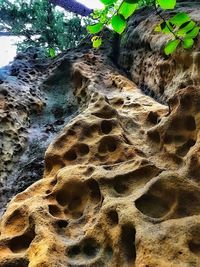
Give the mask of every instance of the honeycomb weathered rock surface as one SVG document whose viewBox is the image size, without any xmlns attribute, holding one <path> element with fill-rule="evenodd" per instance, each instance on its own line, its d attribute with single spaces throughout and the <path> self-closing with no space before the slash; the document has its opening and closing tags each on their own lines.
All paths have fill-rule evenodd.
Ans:
<svg viewBox="0 0 200 267">
<path fill-rule="evenodd" d="M 43 178 L 12 199 L 0 223 L 0 267 L 55 267 L 59 266 L 124 267 L 134 266 L 139 267 L 181 267 L 200 266 L 200 206 L 199 157 L 200 97 L 198 84 L 188 84 L 183 88 L 169 89 L 169 106 L 159 103 L 149 96 L 143 94 L 136 84 L 125 77 L 104 55 L 90 52 L 72 61 L 74 86 L 73 90 L 79 102 L 81 112 L 69 122 L 48 148 L 45 155 L 45 170 Z"/>
</svg>

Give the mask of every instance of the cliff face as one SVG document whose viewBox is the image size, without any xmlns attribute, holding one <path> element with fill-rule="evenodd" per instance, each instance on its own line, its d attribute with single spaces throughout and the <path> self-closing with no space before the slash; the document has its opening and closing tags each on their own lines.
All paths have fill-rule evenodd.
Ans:
<svg viewBox="0 0 200 267">
<path fill-rule="evenodd" d="M 199 75 L 200 70 L 199 43 L 191 53 L 180 51 L 170 58 L 164 58 L 161 47 L 164 40 L 153 32 L 154 23 L 152 17 L 148 16 L 144 21 L 140 19 L 130 20 L 128 30 L 120 47 L 119 63 L 132 79 L 131 80 L 111 62 L 104 52 L 76 51 L 76 55 L 70 52 L 48 63 L 48 73 L 41 75 L 41 89 L 45 91 L 56 84 L 62 94 L 69 90 L 74 93 L 74 113 L 78 109 L 71 120 L 60 123 L 62 129 L 49 146 L 45 154 L 44 177 L 13 198 L 1 220 L 0 229 L 0 267 L 98 266 L 137 266 L 141 267 L 200 266 L 200 214 L 199 151 L 200 104 Z M 49 104 L 44 114 L 52 116 L 52 105 Z M 47 103 L 51 103 L 57 94 L 50 93 Z M 196 6 L 195 11 L 191 10 L 192 16 L 198 15 L 200 10 Z M 66 113 L 57 113 L 58 120 L 61 115 L 66 118 Z M 51 123 L 55 126 L 55 114 Z M 145 36 L 144 29 L 148 29 Z"/>
<path fill-rule="evenodd" d="M 44 168 L 44 154 L 47 147 L 58 132 L 77 111 L 77 102 L 71 88 L 70 76 L 64 74 L 69 72 L 69 64 L 65 63 L 59 63 L 59 59 L 53 63 L 39 59 L 39 51 L 34 50 L 23 54 L 18 54 L 12 65 L 1 75 L 0 84 L 0 160 L 0 215 L 2 214 L 8 199 L 25 189 L 34 182 L 41 178 Z M 49 78 L 50 73 L 55 68 L 54 75 Z"/>
</svg>

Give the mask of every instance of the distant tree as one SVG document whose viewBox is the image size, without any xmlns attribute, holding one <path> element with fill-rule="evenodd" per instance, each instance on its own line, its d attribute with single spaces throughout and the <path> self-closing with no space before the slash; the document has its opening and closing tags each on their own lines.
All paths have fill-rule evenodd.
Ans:
<svg viewBox="0 0 200 267">
<path fill-rule="evenodd" d="M 29 47 L 39 47 L 45 54 L 49 54 L 53 57 L 56 53 L 66 49 L 75 47 L 87 33 L 85 24 L 88 22 L 86 20 L 82 24 L 83 19 L 77 15 L 67 12 L 58 11 L 53 4 L 50 4 L 48 0 L 17 0 L 13 1 L 5 0 L 0 0 L 0 31 L 6 32 L 14 35 L 23 37 L 23 41 L 18 44 L 18 52 Z"/>
</svg>

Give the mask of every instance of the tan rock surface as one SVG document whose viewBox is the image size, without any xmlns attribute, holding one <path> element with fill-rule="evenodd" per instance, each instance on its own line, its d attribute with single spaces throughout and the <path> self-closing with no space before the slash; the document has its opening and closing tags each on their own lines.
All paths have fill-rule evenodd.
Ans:
<svg viewBox="0 0 200 267">
<path fill-rule="evenodd" d="M 90 52 L 77 59 L 72 65 L 74 85 L 74 93 L 79 101 L 81 113 L 70 121 L 48 148 L 45 155 L 45 170 L 44 177 L 12 200 L 0 222 L 0 267 L 59 267 L 63 266 L 122 267 L 196 267 L 200 266 L 200 216 L 199 149 L 200 105 L 199 85 L 190 84 L 181 89 L 169 90 L 169 107 L 142 93 L 135 84 L 118 71 L 106 57 Z"/>
<path fill-rule="evenodd" d="M 142 91 L 158 100 L 162 103 L 166 103 L 169 97 L 173 96 L 178 89 L 182 89 L 188 86 L 200 86 L 200 54 L 199 52 L 200 40 L 196 40 L 196 46 L 194 50 L 187 51 L 180 49 L 172 56 L 168 57 L 164 55 L 163 48 L 165 44 L 172 37 L 169 35 L 158 34 L 155 30 L 156 25 L 160 22 L 160 17 L 155 15 L 155 9 L 144 9 L 129 20 L 127 30 L 121 42 L 121 45 L 119 59 L 119 63 L 129 74 L 134 82 L 140 87 Z M 190 15 L 192 19 L 198 22 L 200 21 L 200 3 L 198 0 L 190 2 L 186 0 L 185 2 L 180 0 L 181 4 L 178 5 L 177 12 L 186 12 Z M 167 19 L 173 15 L 174 11 L 164 12 L 161 14 Z"/>
<path fill-rule="evenodd" d="M 102 57 L 89 54 L 73 64 L 75 87 L 75 93 L 84 103 L 82 112 L 68 124 L 47 150 L 45 157 L 46 164 L 44 178 L 13 199 L 1 222 L 0 251 L 1 266 L 30 266 L 159 266 L 199 266 L 199 238 L 200 188 L 198 182 L 188 176 L 187 172 L 192 170 L 188 167 L 193 156 L 191 147 L 196 143 L 198 130 L 198 105 L 195 107 L 195 99 L 199 98 L 195 93 L 190 95 L 193 105 L 184 113 L 179 112 L 185 93 L 176 95 L 169 115 L 167 107 L 142 94 L 132 82 L 119 73 Z M 185 156 L 188 161 L 188 165 L 184 164 Z M 170 142 L 162 141 L 170 137 Z M 174 129 L 173 124 L 181 126 Z"/>
</svg>

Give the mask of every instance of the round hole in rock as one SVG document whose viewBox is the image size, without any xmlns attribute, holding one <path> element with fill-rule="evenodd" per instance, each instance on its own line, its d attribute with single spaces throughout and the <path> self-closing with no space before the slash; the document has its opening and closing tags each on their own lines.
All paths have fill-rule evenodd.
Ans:
<svg viewBox="0 0 200 267">
<path fill-rule="evenodd" d="M 149 138 L 153 141 L 159 143 L 160 141 L 160 136 L 159 132 L 158 132 L 154 130 L 155 131 L 148 131 L 147 133 Z"/>
<path fill-rule="evenodd" d="M 101 123 L 101 130 L 103 134 L 109 134 L 112 130 L 112 122 L 108 120 L 103 120 Z"/>
<path fill-rule="evenodd" d="M 81 253 L 80 246 L 77 245 L 72 247 L 68 250 L 68 256 L 71 257 L 75 257 Z"/>
<path fill-rule="evenodd" d="M 107 213 L 108 218 L 112 225 L 113 224 L 118 224 L 119 221 L 118 214 L 116 211 L 117 210 L 112 210 Z"/>
<path fill-rule="evenodd" d="M 62 190 L 61 190 L 57 193 L 56 198 L 57 202 L 62 206 L 68 205 L 67 204 L 69 200 L 68 193 L 68 191 L 67 193 L 64 189 Z"/>
<path fill-rule="evenodd" d="M 177 148 L 176 152 L 178 156 L 183 157 L 187 154 L 191 147 L 195 145 L 196 141 L 192 139 L 189 139 L 188 141 L 181 146 Z"/>
<path fill-rule="evenodd" d="M 116 112 L 111 106 L 107 105 L 104 106 L 98 111 L 94 113 L 91 114 L 94 115 L 100 118 L 107 119 L 111 118 L 115 116 L 116 116 Z"/>
<path fill-rule="evenodd" d="M 58 227 L 61 228 L 66 228 L 68 226 L 68 222 L 65 220 L 59 220 L 57 223 Z"/>
<path fill-rule="evenodd" d="M 195 254 L 199 256 L 200 256 L 200 243 L 194 242 L 195 241 L 190 241 L 188 244 L 190 251 Z"/>
<path fill-rule="evenodd" d="M 90 196 L 94 199 L 98 201 L 102 200 L 101 199 L 101 194 L 98 182 L 94 179 L 90 178 L 92 179 L 87 180 L 87 185 L 90 191 Z"/>
<path fill-rule="evenodd" d="M 106 146 L 104 146 L 101 142 L 98 149 L 98 151 L 99 153 L 104 154 L 108 151 L 107 150 Z"/>
<path fill-rule="evenodd" d="M 89 176 L 95 171 L 95 168 L 93 167 L 88 167 L 86 171 L 85 170 L 84 175 Z"/>
<path fill-rule="evenodd" d="M 10 250 L 14 253 L 19 253 L 23 252 L 28 249 L 31 243 L 35 237 L 35 231 L 31 231 L 19 236 L 12 238 L 14 239 L 9 240 L 9 245 L 8 243 Z"/>
<path fill-rule="evenodd" d="M 66 134 L 67 135 L 72 136 L 76 135 L 76 132 L 74 130 L 70 129 L 69 129 Z"/>
<path fill-rule="evenodd" d="M 171 121 L 170 127 L 169 129 L 174 131 L 178 131 L 183 130 L 184 120 L 185 119 L 179 116 L 176 116 L 172 118 Z"/>
<path fill-rule="evenodd" d="M 113 169 L 113 166 L 103 166 L 103 169 L 110 171 Z"/>
<path fill-rule="evenodd" d="M 193 102 L 190 95 L 187 94 L 187 95 L 182 96 L 180 99 L 180 103 L 183 109 L 184 108 L 186 110 L 188 110 L 192 107 L 193 103 Z M 186 86 L 184 83 L 182 88 L 186 87 Z"/>
<path fill-rule="evenodd" d="M 127 187 L 126 185 L 118 181 L 116 181 L 113 187 L 114 187 L 115 191 L 120 194 L 122 194 L 126 192 L 128 188 Z"/>
<path fill-rule="evenodd" d="M 167 133 L 164 137 L 164 141 L 163 139 L 164 143 L 169 144 L 173 142 L 173 135 L 169 135 Z"/>
<path fill-rule="evenodd" d="M 6 232 L 10 233 L 9 234 L 9 235 L 13 234 L 15 235 L 20 232 L 24 230 L 27 225 L 27 220 L 26 211 L 23 209 L 17 208 L 19 209 L 14 210 L 13 213 L 10 214 L 5 222 L 5 226 Z M 13 225 L 17 225 L 17 227 L 13 227 Z"/>
<path fill-rule="evenodd" d="M 186 116 L 184 121 L 186 130 L 191 131 L 197 130 L 196 129 L 196 125 L 195 118 L 193 116 L 189 115 L 190 116 Z"/>
<path fill-rule="evenodd" d="M 49 183 L 53 186 L 55 186 L 57 183 L 57 179 L 55 178 Z"/>
<path fill-rule="evenodd" d="M 61 211 L 59 207 L 55 205 L 49 205 L 49 212 L 52 216 L 57 217 L 59 217 L 61 215 Z"/>
<path fill-rule="evenodd" d="M 85 254 L 86 257 L 94 257 L 98 254 L 99 248 L 99 246 L 95 240 L 91 238 L 87 238 L 89 239 L 85 239 L 83 242 L 82 246 L 82 250 L 83 254 Z"/>
<path fill-rule="evenodd" d="M 116 138 L 115 138 L 111 136 L 105 136 L 101 139 L 100 144 L 98 150 L 99 153 L 104 153 L 102 154 L 109 152 L 114 152 L 117 148 L 117 142 Z"/>
<path fill-rule="evenodd" d="M 152 194 L 148 193 L 143 195 L 138 199 L 135 201 L 135 205 L 138 210 L 147 216 L 154 218 L 161 218 L 166 215 L 169 211 L 172 204 L 172 202 L 169 198 L 170 198 L 170 194 L 168 194 L 168 199 L 166 196 L 167 194 L 167 192 L 163 194 L 162 195 L 162 191 L 160 196 L 156 196 Z"/>
<path fill-rule="evenodd" d="M 124 100 L 122 99 L 116 99 L 118 100 L 114 101 L 114 104 L 117 105 L 123 105 L 124 104 Z"/>
<path fill-rule="evenodd" d="M 74 150 L 70 150 L 66 152 L 64 156 L 65 159 L 69 161 L 73 161 L 77 159 L 77 155 L 75 151 Z"/>
<path fill-rule="evenodd" d="M 71 200 L 70 198 L 70 203 L 68 205 L 68 209 L 70 210 L 74 210 L 80 206 L 81 206 L 81 203 L 82 201 L 80 196 L 74 196 Z"/>
<path fill-rule="evenodd" d="M 117 149 L 117 145 L 115 143 L 112 143 L 108 144 L 108 150 L 109 152 L 113 152 Z"/>
<path fill-rule="evenodd" d="M 124 256 L 124 258 L 128 261 L 130 261 L 135 260 L 136 256 L 135 240 L 136 232 L 134 226 L 130 224 L 124 224 L 126 225 L 122 225 L 121 232 L 121 238 L 122 252 Z"/>
<path fill-rule="evenodd" d="M 157 124 L 158 118 L 158 114 L 156 112 L 150 111 L 147 117 L 147 120 L 153 124 Z"/>
<path fill-rule="evenodd" d="M 90 150 L 88 145 L 86 144 L 80 144 L 79 147 L 79 151 L 82 156 L 83 156 L 89 153 Z"/>
</svg>

